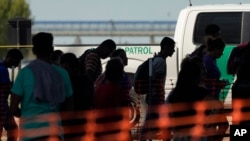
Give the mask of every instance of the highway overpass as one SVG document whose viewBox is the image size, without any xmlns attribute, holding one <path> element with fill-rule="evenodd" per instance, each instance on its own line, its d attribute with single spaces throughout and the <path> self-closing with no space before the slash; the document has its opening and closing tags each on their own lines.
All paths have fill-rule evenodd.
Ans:
<svg viewBox="0 0 250 141">
<path fill-rule="evenodd" d="M 154 43 L 154 38 L 158 36 L 162 37 L 163 36 L 173 36 L 174 34 L 175 27 L 176 23 L 176 21 L 115 21 L 109 20 L 111 21 L 34 21 L 32 27 L 32 34 L 34 34 L 40 32 L 52 32 L 55 37 L 58 36 L 62 36 L 89 37 L 93 36 L 94 37 L 98 36 L 119 37 L 149 37 L 151 43 Z"/>
</svg>

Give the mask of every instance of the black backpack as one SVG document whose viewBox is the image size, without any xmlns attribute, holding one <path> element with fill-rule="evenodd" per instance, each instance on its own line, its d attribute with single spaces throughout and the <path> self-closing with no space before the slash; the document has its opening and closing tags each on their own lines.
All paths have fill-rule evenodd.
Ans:
<svg viewBox="0 0 250 141">
<path fill-rule="evenodd" d="M 149 58 L 140 65 L 138 67 L 135 74 L 134 81 L 134 91 L 138 94 L 142 94 L 142 95 L 146 94 L 150 92 L 151 85 L 150 82 L 151 84 L 152 72 L 152 63 L 154 58 Z M 150 70 L 151 67 L 151 72 Z"/>
</svg>

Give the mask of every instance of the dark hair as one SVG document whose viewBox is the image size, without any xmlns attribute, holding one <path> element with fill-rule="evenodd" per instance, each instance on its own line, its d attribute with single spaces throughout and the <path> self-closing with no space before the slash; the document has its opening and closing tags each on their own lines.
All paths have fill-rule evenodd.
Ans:
<svg viewBox="0 0 250 141">
<path fill-rule="evenodd" d="M 53 35 L 50 33 L 40 32 L 33 36 L 32 40 L 33 46 L 33 50 L 36 55 L 41 56 L 47 56 L 52 54 L 53 52 Z"/>
<path fill-rule="evenodd" d="M 99 56 L 103 59 L 104 59 L 110 56 L 112 52 L 116 49 L 116 44 L 113 40 L 109 39 L 108 39 L 104 41 L 98 46 L 97 51 Z"/>
<path fill-rule="evenodd" d="M 63 51 L 59 50 L 54 50 L 51 57 L 52 61 L 57 61 L 58 59 L 58 57 L 59 59 L 62 54 L 63 56 Z"/>
<path fill-rule="evenodd" d="M 97 47 L 107 47 L 111 50 L 115 50 L 116 48 L 116 44 L 113 40 L 109 39 L 108 39 L 104 41 Z"/>
<path fill-rule="evenodd" d="M 220 27 L 218 25 L 214 24 L 210 24 L 206 26 L 205 33 L 207 35 L 215 36 L 220 34 L 219 31 L 220 31 Z"/>
<path fill-rule="evenodd" d="M 207 49 L 208 51 L 212 51 L 216 49 L 218 50 L 226 48 L 225 47 L 225 42 L 221 39 L 223 38 L 218 38 L 208 37 L 207 40 L 207 44 L 206 42 Z"/>
<path fill-rule="evenodd" d="M 72 70 L 74 68 L 78 68 L 79 66 L 79 61 L 75 54 L 71 53 L 66 53 L 62 55 L 60 59 L 60 64 L 68 64 L 70 68 L 71 66 Z"/>
<path fill-rule="evenodd" d="M 120 57 L 121 52 L 122 53 L 125 53 L 126 54 L 125 50 L 124 49 L 120 49 L 120 48 L 116 50 L 111 54 L 110 58 L 111 57 Z"/>
<path fill-rule="evenodd" d="M 170 47 L 174 45 L 175 43 L 176 42 L 172 39 L 168 37 L 164 37 L 161 42 L 160 44 L 161 48 L 162 49 L 166 47 Z"/>
<path fill-rule="evenodd" d="M 6 58 L 15 58 L 19 60 L 23 59 L 23 55 L 21 51 L 18 49 L 10 49 L 7 53 Z"/>
<path fill-rule="evenodd" d="M 122 79 L 123 75 L 124 67 L 121 61 L 119 60 L 121 59 L 113 58 L 115 59 L 110 59 L 107 64 L 106 66 L 105 75 L 106 79 L 110 81 L 111 82 L 118 82 Z"/>
<path fill-rule="evenodd" d="M 110 57 L 112 58 L 116 57 L 120 58 L 124 66 L 126 66 L 128 62 L 128 59 L 126 53 L 124 49 L 118 48 L 120 49 L 115 50 L 111 55 Z"/>
</svg>

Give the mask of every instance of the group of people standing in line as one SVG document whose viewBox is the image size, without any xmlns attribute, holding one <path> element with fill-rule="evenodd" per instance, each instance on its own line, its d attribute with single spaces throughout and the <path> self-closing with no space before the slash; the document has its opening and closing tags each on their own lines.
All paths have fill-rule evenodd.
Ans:
<svg viewBox="0 0 250 141">
<path fill-rule="evenodd" d="M 182 60 L 181 69 L 178 75 L 176 84 L 174 88 L 166 98 L 165 103 L 169 109 L 170 112 L 165 116 L 169 117 L 169 127 L 161 130 L 165 140 L 182 141 L 189 141 L 193 140 L 206 141 L 222 141 L 229 127 L 229 123 L 227 119 L 226 114 L 224 111 L 224 104 L 220 97 L 221 90 L 225 88 L 229 84 L 228 80 L 221 79 L 221 73 L 217 64 L 217 60 L 222 56 L 225 47 L 225 43 L 220 33 L 220 27 L 215 24 L 208 24 L 205 30 L 205 35 L 203 44 Z M 232 115 L 232 123 L 235 125 L 248 125 L 250 122 L 250 118 L 248 117 L 249 107 L 249 96 L 250 88 L 249 83 L 250 81 L 248 72 L 249 68 L 250 55 L 249 50 L 250 46 L 248 41 L 248 43 L 241 44 L 233 49 L 229 57 L 227 68 L 228 74 L 236 75 L 236 78 L 232 86 L 232 112 L 239 111 L 241 112 Z M 152 116 L 146 116 L 145 127 L 142 131 L 142 140 L 150 139 L 148 137 L 144 137 L 145 132 L 159 133 L 159 128 L 151 128 L 147 123 L 147 119 L 155 119 L 161 116 L 160 111 L 157 115 L 157 110 L 150 110 L 152 106 L 159 106 L 148 103 L 148 112 L 147 114 Z M 204 118 L 202 124 L 203 130 L 196 130 L 196 134 L 194 129 L 200 129 L 198 124 L 202 117 L 196 115 L 201 111 L 196 111 L 203 109 L 200 107 L 207 108 L 203 111 L 206 118 Z M 184 120 L 185 118 L 190 119 L 187 117 L 192 117 L 191 121 Z M 170 51 L 172 49 L 168 46 Z M 199 103 L 204 103 L 200 105 Z M 198 136 L 198 132 L 200 132 Z"/>
<path fill-rule="evenodd" d="M 217 64 L 216 60 L 222 56 L 225 47 L 225 43 L 220 34 L 220 26 L 213 24 L 209 24 L 206 28 L 205 32 L 206 34 L 202 45 L 182 60 L 181 69 L 178 75 L 176 84 L 174 88 L 166 98 L 164 104 L 164 100 L 157 100 L 160 103 L 154 104 L 147 101 L 148 107 L 146 118 L 141 134 L 141 140 L 145 140 L 150 139 L 151 134 L 155 134 L 158 133 L 160 138 L 162 137 L 164 140 L 183 141 L 199 140 L 200 141 L 221 141 L 223 138 L 229 126 L 225 113 L 223 111 L 224 107 L 223 102 L 221 102 L 219 98 L 220 92 L 224 87 L 228 85 L 228 80 L 220 80 L 221 73 Z M 202 124 L 204 130 L 198 135 L 194 132 L 195 127 L 200 126 L 196 123 L 203 117 L 197 117 L 197 104 L 200 102 L 204 102 L 202 106 L 206 107 L 204 114 L 210 120 L 204 120 Z M 150 125 L 150 121 L 152 124 L 152 120 L 159 119 L 161 116 L 167 116 L 171 125 L 167 128 L 163 129 Z M 161 45 L 161 47 L 166 48 L 167 52 L 172 52 L 164 57 L 170 57 L 174 52 L 175 42 L 170 40 L 169 44 Z M 165 75 L 158 75 L 154 70 L 159 69 L 153 59 L 153 81 L 159 76 L 165 79 L 166 75 L 166 65 L 161 69 Z M 160 105 L 166 105 L 171 112 L 167 115 L 163 115 L 155 107 Z M 158 92 L 157 93 L 159 98 L 165 95 L 164 87 L 166 83 L 163 81 L 161 88 L 157 85 Z M 157 89 L 153 88 L 153 92 L 147 93 L 147 97 L 157 96 L 154 92 Z M 191 121 L 185 121 L 184 118 L 192 117 Z M 159 89 L 163 90 L 159 94 Z M 163 38 L 162 43 L 165 42 Z M 182 120 L 176 120 L 178 119 L 184 119 Z"/>
<path fill-rule="evenodd" d="M 13 49 L 9 50 L 5 60 L 1 64 L 1 105 L 1 125 L 1 129 L 6 128 L 8 135 L 7 140 L 17 140 L 18 135 L 24 141 L 28 140 L 37 141 L 42 141 L 51 139 L 62 140 L 81 140 L 86 134 L 88 129 L 84 129 L 84 125 L 88 122 L 84 117 L 87 112 L 91 110 L 107 110 L 103 115 L 109 115 L 115 111 L 122 113 L 119 109 L 127 106 L 129 101 L 129 92 L 132 86 L 127 75 L 124 71 L 124 67 L 127 63 L 127 59 L 125 51 L 121 49 L 116 49 L 116 45 L 114 41 L 110 39 L 105 40 L 96 48 L 90 50 L 82 55 L 79 60 L 73 53 L 67 53 L 57 50 L 54 51 L 53 44 L 53 34 L 41 32 L 33 36 L 32 40 L 33 46 L 32 50 L 36 58 L 26 66 L 20 69 L 13 85 L 9 79 L 8 68 L 17 67 L 23 58 L 21 51 L 17 49 Z M 105 135 L 113 134 L 119 132 L 118 129 L 110 130 L 93 133 L 97 140 L 106 140 Z M 100 123 L 110 122 L 114 120 L 123 120 L 119 114 L 114 117 L 108 118 L 104 116 L 96 121 Z M 110 56 L 111 57 L 106 66 L 105 72 L 102 75 L 102 69 L 101 60 Z M 20 129 L 18 133 L 18 127 L 13 117 L 20 117 Z M 10 105 L 8 107 L 8 97 L 11 92 Z M 127 112 L 128 123 L 129 125 L 129 112 Z M 109 113 L 107 109 L 112 109 Z M 54 128 L 53 132 L 49 129 Z"/>
<path fill-rule="evenodd" d="M 36 55 L 36 59 L 19 71 L 14 83 L 9 80 L 8 68 L 18 66 L 23 57 L 22 53 L 17 49 L 12 49 L 8 52 L 4 61 L 0 63 L 1 109 L 1 119 L 0 123 L 1 129 L 6 128 L 8 135 L 8 141 L 16 140 L 19 133 L 22 141 L 42 141 L 50 139 L 65 140 L 81 140 L 88 131 L 81 129 L 87 123 L 86 119 L 82 118 L 80 112 L 94 110 L 108 110 L 104 114 L 108 116 L 117 112 L 117 115 L 110 117 L 105 117 L 97 120 L 98 123 L 108 123 L 125 119 L 118 113 L 121 113 L 121 108 L 126 108 L 130 100 L 129 92 L 132 87 L 130 80 L 124 69 L 128 62 L 126 52 L 121 49 L 116 49 L 116 43 L 112 40 L 108 39 L 102 42 L 97 48 L 88 50 L 78 59 L 74 53 L 65 53 L 58 50 L 54 51 L 52 34 L 42 32 L 33 36 L 32 40 L 33 46 L 32 51 Z M 214 124 L 204 125 L 204 136 L 193 137 L 191 132 L 196 125 L 192 123 L 166 128 L 161 132 L 164 134 L 164 140 L 172 140 L 176 141 L 197 139 L 200 140 L 222 140 L 223 137 L 229 125 L 223 110 L 223 103 L 219 101 L 219 92 L 229 83 L 224 80 L 220 80 L 220 72 L 216 63 L 216 59 L 220 58 L 225 47 L 225 43 L 219 33 L 220 29 L 217 25 L 212 24 L 207 26 L 204 44 L 182 61 L 181 67 L 175 87 L 165 100 L 165 82 L 167 75 L 167 65 L 166 61 L 167 57 L 171 57 L 175 51 L 175 42 L 170 37 L 164 37 L 160 44 L 160 52 L 155 55 L 152 63 L 153 71 L 152 81 L 158 84 L 157 87 L 152 87 L 152 91 L 146 96 L 146 102 L 148 105 L 145 122 L 142 128 L 140 140 L 144 140 L 151 139 L 147 135 L 151 132 L 155 133 L 159 131 L 159 128 L 151 128 L 148 125 L 150 121 L 160 118 L 161 114 L 153 107 L 161 105 L 166 105 L 174 111 L 176 107 L 179 111 L 179 106 L 170 106 L 180 103 L 184 104 L 185 108 L 178 112 L 169 113 L 169 118 L 177 118 L 196 115 L 196 106 L 197 102 L 208 102 L 207 115 L 217 115 L 218 122 L 211 121 Z M 247 56 L 246 59 L 240 66 L 237 72 L 237 84 L 233 88 L 233 93 L 240 93 L 245 90 L 239 81 L 243 79 L 240 72 L 246 72 Z M 97 132 L 93 135 L 100 140 L 119 140 L 115 136 L 111 136 L 112 139 L 104 137 L 121 132 L 117 129 Z M 110 56 L 110 60 L 107 63 L 104 73 L 102 71 L 101 59 L 104 59 Z M 14 116 L 21 117 L 20 124 L 20 132 L 18 133 L 18 127 L 14 120 Z M 132 140 L 129 129 L 126 140 Z M 51 124 L 56 125 L 52 134 L 50 129 Z M 8 105 L 8 96 L 11 92 L 10 108 Z M 72 134 L 73 127 L 77 127 L 78 132 Z M 130 112 L 127 111 L 127 119 Z M 110 128 L 106 125 L 106 129 Z"/>
</svg>

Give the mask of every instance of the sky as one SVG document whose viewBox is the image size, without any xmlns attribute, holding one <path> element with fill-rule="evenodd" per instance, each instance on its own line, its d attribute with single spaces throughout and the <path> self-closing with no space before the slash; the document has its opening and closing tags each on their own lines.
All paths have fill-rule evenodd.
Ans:
<svg viewBox="0 0 250 141">
<path fill-rule="evenodd" d="M 179 11 L 189 5 L 189 0 L 26 0 L 30 5 L 32 16 L 35 20 L 151 20 L 176 20 L 178 16 Z M 216 4 L 223 3 L 221 4 L 236 3 L 250 3 L 250 0 L 191 0 L 193 5 L 212 4 Z"/>
<path fill-rule="evenodd" d="M 185 7 L 189 6 L 189 0 L 27 0 L 30 6 L 32 17 L 36 21 L 77 21 L 106 20 L 112 20 L 116 21 L 123 20 L 130 20 L 135 21 L 135 20 L 158 21 L 167 20 L 165 21 L 177 20 L 179 11 Z M 216 4 L 225 4 L 246 3 L 250 3 L 250 0 L 191 0 L 193 5 Z"/>
</svg>

